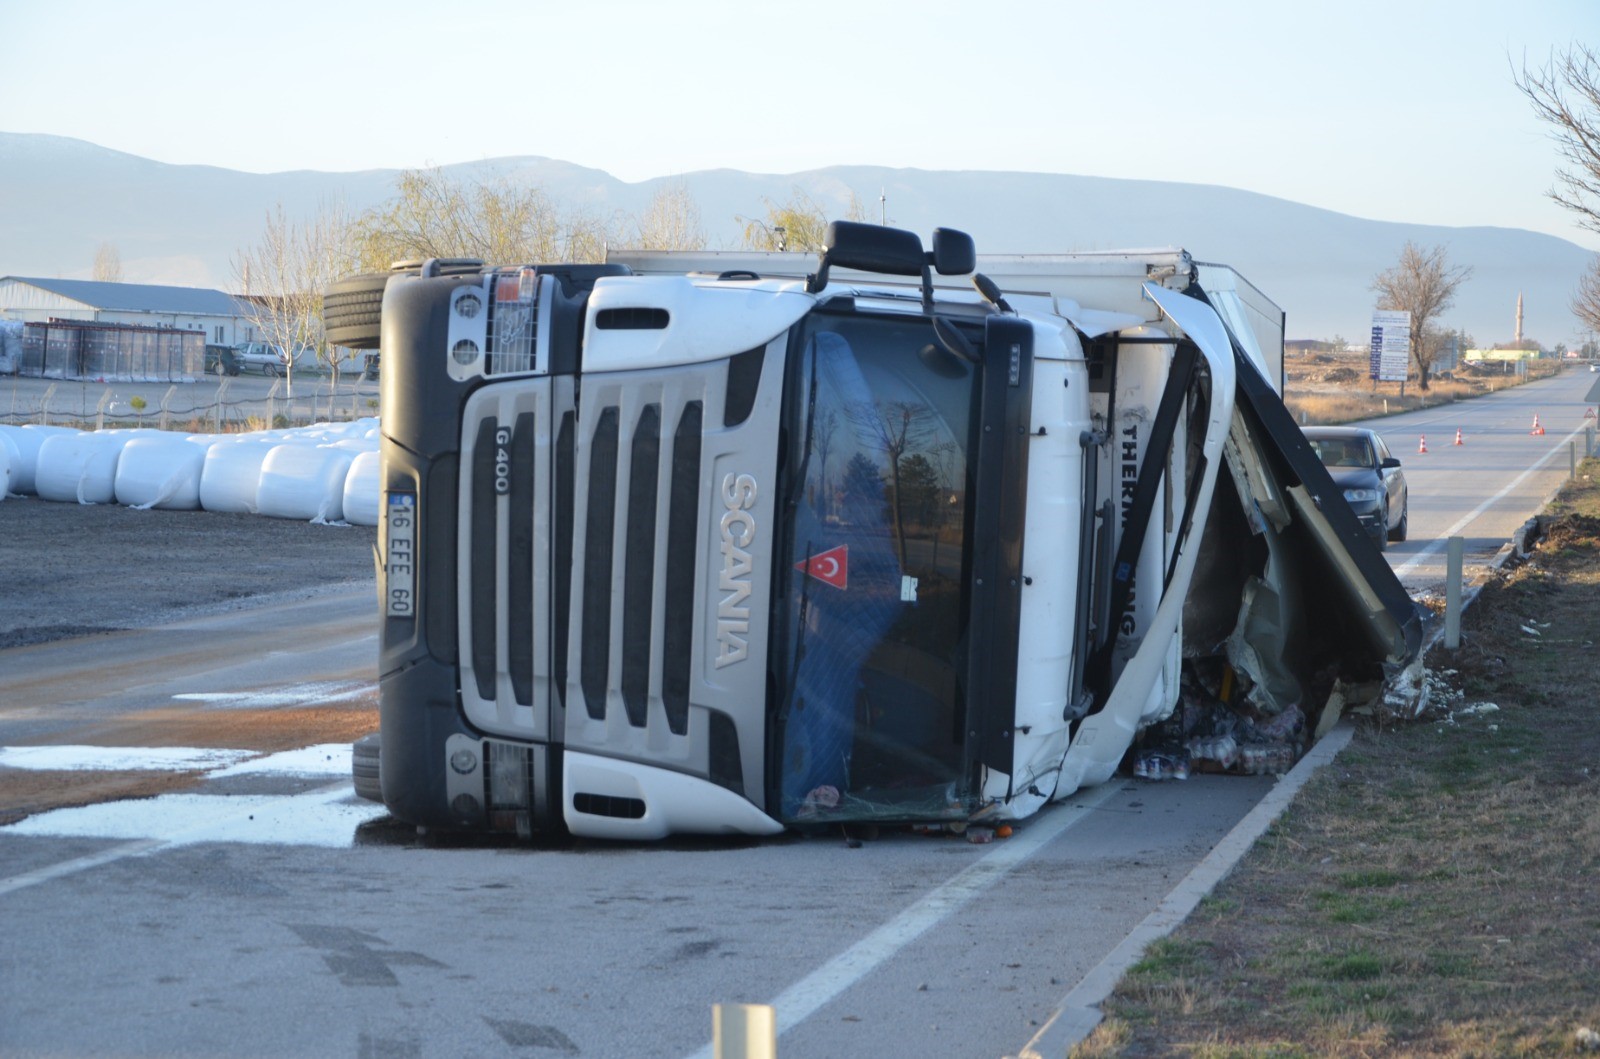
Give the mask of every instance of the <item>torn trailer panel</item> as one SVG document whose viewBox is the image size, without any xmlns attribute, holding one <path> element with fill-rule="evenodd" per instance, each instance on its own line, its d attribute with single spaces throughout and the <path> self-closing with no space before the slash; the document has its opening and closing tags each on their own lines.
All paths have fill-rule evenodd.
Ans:
<svg viewBox="0 0 1600 1059">
<path fill-rule="evenodd" d="M 756 833 L 856 820 L 945 823 L 1018 818 L 1114 773 L 1142 739 L 1199 736 L 1192 716 L 1210 711 L 1206 738 L 1263 739 L 1320 709 L 1335 681 L 1369 681 L 1416 651 L 1416 614 L 1301 441 L 1271 382 L 1281 370 L 1281 313 L 1236 274 L 1175 251 L 980 259 L 960 232 L 936 231 L 931 252 L 912 232 L 838 223 L 822 255 L 629 254 L 601 266 L 429 263 L 342 282 L 331 329 L 384 350 L 380 789 L 392 813 L 419 826 L 648 839 L 681 832 Z"/>
</svg>

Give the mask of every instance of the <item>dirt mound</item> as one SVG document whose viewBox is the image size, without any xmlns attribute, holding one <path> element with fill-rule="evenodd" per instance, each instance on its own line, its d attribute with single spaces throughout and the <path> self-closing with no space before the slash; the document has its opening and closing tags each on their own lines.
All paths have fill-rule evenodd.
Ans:
<svg viewBox="0 0 1600 1059">
<path fill-rule="evenodd" d="M 1552 552 L 1570 549 L 1593 551 L 1600 543 L 1600 518 L 1578 513 L 1573 513 L 1554 518 L 1542 527 L 1542 533 L 1538 546 L 1541 552 Z"/>
</svg>

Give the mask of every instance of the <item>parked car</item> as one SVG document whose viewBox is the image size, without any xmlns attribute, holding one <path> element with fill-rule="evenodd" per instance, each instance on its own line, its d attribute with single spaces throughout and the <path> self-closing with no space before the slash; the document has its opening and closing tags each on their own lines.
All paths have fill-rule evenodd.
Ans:
<svg viewBox="0 0 1600 1059">
<path fill-rule="evenodd" d="M 1303 432 L 1353 511 L 1381 549 L 1390 541 L 1404 541 L 1408 534 L 1408 489 L 1399 459 L 1393 456 L 1380 435 L 1368 428 L 1342 427 L 1306 427 Z"/>
<path fill-rule="evenodd" d="M 261 374 L 271 377 L 279 376 L 285 374 L 288 360 L 281 347 L 267 343 L 251 342 L 237 345 L 234 350 L 242 371 Z"/>
<path fill-rule="evenodd" d="M 204 350 L 204 372 L 210 374 L 236 376 L 241 373 L 241 367 L 235 348 L 230 346 L 207 344 Z"/>
</svg>

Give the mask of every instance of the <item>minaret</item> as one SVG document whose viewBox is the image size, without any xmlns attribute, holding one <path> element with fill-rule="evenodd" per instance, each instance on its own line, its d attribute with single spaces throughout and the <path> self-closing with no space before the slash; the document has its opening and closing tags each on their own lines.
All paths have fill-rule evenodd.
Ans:
<svg viewBox="0 0 1600 1059">
<path fill-rule="evenodd" d="M 1523 294 L 1519 291 L 1517 303 L 1515 335 L 1514 344 L 1516 348 L 1521 348 L 1523 340 Z"/>
</svg>

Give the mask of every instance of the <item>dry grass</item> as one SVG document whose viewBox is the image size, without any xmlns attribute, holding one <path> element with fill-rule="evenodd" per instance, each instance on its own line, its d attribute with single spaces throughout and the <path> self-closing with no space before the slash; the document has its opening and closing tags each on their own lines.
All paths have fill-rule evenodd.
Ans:
<svg viewBox="0 0 1600 1059">
<path fill-rule="evenodd" d="M 1402 396 L 1400 383 L 1375 383 L 1367 378 L 1367 361 L 1363 354 L 1308 353 L 1287 355 L 1285 363 L 1285 403 L 1301 425 L 1324 425 L 1371 418 L 1465 399 L 1554 374 L 1562 367 L 1556 361 L 1530 361 L 1527 376 L 1504 375 L 1497 371 L 1498 365 L 1480 368 L 1466 365 L 1449 377 L 1434 376 L 1426 393 L 1418 391 L 1415 381 L 1407 381 Z"/>
<path fill-rule="evenodd" d="M 1544 540 L 1532 561 L 1489 584 L 1465 618 L 1463 648 L 1453 658 L 1438 648 L 1428 662 L 1456 691 L 1421 723 L 1365 727 L 1337 761 L 1314 778 L 1287 813 L 1182 929 L 1150 950 L 1106 1006 L 1108 1020 L 1076 1056 L 1372 1057 L 1560 1056 L 1586 1054 L 1574 1036 L 1581 1026 L 1600 1031 L 1600 610 L 1600 494 L 1585 482 L 1553 507 Z"/>
</svg>

